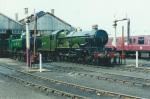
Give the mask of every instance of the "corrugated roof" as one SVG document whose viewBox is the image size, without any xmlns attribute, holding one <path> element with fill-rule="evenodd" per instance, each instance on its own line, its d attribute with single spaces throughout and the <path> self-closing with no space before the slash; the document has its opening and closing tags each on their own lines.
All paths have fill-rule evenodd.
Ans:
<svg viewBox="0 0 150 99">
<path fill-rule="evenodd" d="M 48 12 L 45 14 L 48 14 L 52 16 L 60 21 L 65 24 L 71 26 L 70 24 L 56 16 Z"/>
<path fill-rule="evenodd" d="M 20 23 L 21 22 L 16 21 L 9 17 L 1 13 L 0 14 L 1 15 L 12 21 L 21 25 L 24 25 Z"/>
<path fill-rule="evenodd" d="M 35 14 L 39 17 L 36 18 L 38 19 L 42 17 L 47 14 L 51 16 L 52 16 L 57 19 L 63 23 L 72 27 L 70 24 L 56 16 L 51 13 L 42 11 L 39 12 Z M 30 22 L 33 22 L 35 19 L 33 14 L 28 17 L 30 20 Z M 24 23 L 25 18 L 19 21 L 22 23 Z"/>
</svg>

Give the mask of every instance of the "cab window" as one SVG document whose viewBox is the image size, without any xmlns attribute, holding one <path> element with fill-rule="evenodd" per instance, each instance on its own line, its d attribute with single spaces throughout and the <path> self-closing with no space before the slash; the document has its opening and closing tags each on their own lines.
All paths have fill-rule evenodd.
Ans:
<svg viewBox="0 0 150 99">
<path fill-rule="evenodd" d="M 138 44 L 144 44 L 144 37 L 138 37 Z"/>
</svg>

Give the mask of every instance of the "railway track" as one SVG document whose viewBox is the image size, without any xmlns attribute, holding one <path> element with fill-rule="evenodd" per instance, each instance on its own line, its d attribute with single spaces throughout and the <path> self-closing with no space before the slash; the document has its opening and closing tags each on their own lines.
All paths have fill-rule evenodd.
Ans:
<svg viewBox="0 0 150 99">
<path fill-rule="evenodd" d="M 134 72 L 149 73 L 150 73 L 150 68 L 140 67 L 136 68 L 133 64 L 131 64 L 127 66 L 111 67 L 97 66 L 93 66 L 96 68 L 111 69 L 109 68 L 114 69 L 121 71 L 125 71 Z M 87 65 L 90 67 L 92 65 Z"/>
<path fill-rule="evenodd" d="M 150 73 L 150 68 L 140 67 L 136 68 L 136 67 L 132 65 L 134 64 L 130 64 L 129 66 L 121 66 L 113 67 L 109 66 L 111 67 L 99 66 L 93 65 L 81 64 L 77 63 L 65 62 L 59 62 L 62 63 L 71 64 L 75 64 L 80 66 L 84 68 L 87 67 L 99 68 L 106 69 L 116 70 L 123 71 L 136 72 L 140 73 L 138 72 L 145 73 Z M 90 70 L 87 71 L 90 72 L 94 72 L 96 71 Z"/>
<path fill-rule="evenodd" d="M 41 91 L 44 91 L 47 95 L 52 93 L 53 94 L 61 96 L 70 98 L 75 99 L 87 99 L 87 97 L 85 97 L 69 93 L 55 89 L 50 87 L 39 84 L 32 81 L 30 81 L 21 77 L 7 74 L 0 72 L 0 74 L 4 76 L 14 80 L 22 84 L 24 84 L 24 86 L 28 86 L 33 88 L 38 89 Z M 19 71 L 16 70 L 9 67 L 6 68 L 14 71 L 17 71 L 20 75 L 22 72 L 22 76 L 28 76 L 29 78 L 29 74 L 31 76 L 33 76 L 28 73 L 23 72 Z M 4 65 L 3 67 L 5 67 Z"/>
<path fill-rule="evenodd" d="M 130 85 L 138 87 L 145 87 L 143 88 L 147 87 L 150 87 L 150 79 L 147 79 L 135 77 L 122 75 L 110 73 L 107 73 L 97 72 L 97 74 L 93 74 L 94 71 L 82 70 L 86 72 L 81 72 L 77 70 L 75 70 L 72 68 L 67 68 L 57 65 L 51 65 L 56 68 L 52 68 L 46 67 L 46 68 L 51 70 L 54 71 L 69 73 L 76 75 L 82 76 L 84 77 L 88 77 L 92 78 L 96 80 L 104 80 L 112 82 L 121 83 L 121 84 Z"/>
<path fill-rule="evenodd" d="M 117 74 L 109 73 L 105 73 L 97 72 L 98 74 L 96 75 L 91 73 L 96 72 L 92 70 L 86 70 L 83 68 L 81 68 L 79 69 L 85 72 L 86 72 L 88 73 L 78 72 L 79 71 L 72 67 L 65 68 L 59 65 L 53 65 L 54 67 L 58 67 L 56 68 L 51 68 L 45 67 L 51 70 L 55 70 L 56 71 L 69 73 L 71 72 L 73 74 L 85 77 L 89 77 L 94 79 L 97 80 L 104 80 L 112 82 L 121 83 L 121 84 L 134 86 L 141 87 L 150 87 L 150 79 L 146 79 L 137 77 L 126 76 Z M 98 68 L 107 69 L 113 69 L 113 67 L 100 67 Z M 84 67 L 84 64 L 83 66 L 80 64 L 78 64 L 82 67 Z M 70 66 L 70 63 L 69 64 Z"/>
<path fill-rule="evenodd" d="M 127 66 L 122 66 L 124 65 L 120 66 L 119 65 L 116 67 L 112 66 L 114 67 L 110 66 L 106 67 L 107 66 L 101 66 L 91 65 L 83 64 L 75 63 L 65 62 L 61 62 L 64 63 L 69 64 L 67 63 L 72 64 L 74 64 L 79 65 L 83 67 L 91 67 L 96 68 L 109 69 L 116 70 L 125 71 L 134 72 L 132 71 L 136 72 L 149 73 L 150 73 L 150 68 L 140 67 L 136 68 L 136 67 L 132 65 L 134 64 L 131 64 Z"/>
<path fill-rule="evenodd" d="M 9 67 L 4 66 L 0 66 L 2 67 L 6 70 L 12 72 L 12 71 L 14 72 L 13 74 L 9 74 L 2 72 L 0 72 L 0 74 L 1 74 L 8 77 L 16 80 L 29 86 L 31 86 L 39 89 L 48 93 L 52 93 L 63 96 L 67 96 L 74 99 L 85 99 L 90 98 L 99 99 L 101 97 L 106 97 L 122 99 L 143 99 L 140 97 L 132 96 L 124 94 L 117 93 L 108 91 L 102 90 L 97 89 L 84 86 L 82 86 L 75 84 L 65 82 L 52 79 L 45 78 L 40 76 L 36 76 L 32 74 L 26 72 L 20 71 L 17 70 Z"/>
<path fill-rule="evenodd" d="M 150 73 L 150 68 L 139 67 L 137 68 L 132 66 L 130 67 L 118 68 L 116 69 L 123 71 L 127 71 L 134 72 L 132 71 L 136 72 L 149 73 Z"/>
</svg>

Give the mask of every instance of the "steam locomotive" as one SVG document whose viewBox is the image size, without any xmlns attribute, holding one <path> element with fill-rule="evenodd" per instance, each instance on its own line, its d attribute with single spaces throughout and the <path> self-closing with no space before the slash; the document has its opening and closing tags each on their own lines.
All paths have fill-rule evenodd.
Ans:
<svg viewBox="0 0 150 99">
<path fill-rule="evenodd" d="M 72 31 L 72 32 L 65 30 L 58 30 L 51 33 L 51 34 L 39 36 L 40 37 L 36 37 L 35 43 L 36 49 L 36 53 L 41 53 L 43 57 L 43 61 L 49 61 L 47 60 L 56 61 L 65 61 L 82 63 L 87 64 L 106 65 L 110 65 L 114 63 L 113 58 L 114 60 L 114 51 L 111 49 L 109 49 L 105 48 L 105 46 L 108 41 L 108 35 L 106 31 L 104 30 L 92 29 L 94 30 L 88 31 Z M 8 39 L 9 43 L 9 52 L 11 57 L 16 58 L 19 60 L 21 60 L 25 61 L 26 52 L 25 50 L 26 42 L 24 37 L 18 38 L 17 39 L 12 37 L 11 37 Z M 31 35 L 30 40 L 30 44 L 31 48 L 30 49 L 30 54 L 32 58 L 33 52 L 33 48 L 34 44 L 33 42 L 33 38 Z M 34 57 L 33 62 L 38 61 L 36 57 L 36 60 Z"/>
</svg>

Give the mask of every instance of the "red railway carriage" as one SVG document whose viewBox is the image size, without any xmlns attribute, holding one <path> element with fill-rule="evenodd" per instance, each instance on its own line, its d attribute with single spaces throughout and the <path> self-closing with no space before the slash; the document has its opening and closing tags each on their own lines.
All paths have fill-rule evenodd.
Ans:
<svg viewBox="0 0 150 99">
<path fill-rule="evenodd" d="M 130 39 L 130 44 L 127 44 L 127 39 L 125 36 L 124 40 L 124 44 L 123 41 L 122 37 L 117 37 L 116 43 L 116 50 L 118 51 L 122 51 L 123 49 L 126 53 L 126 55 L 133 56 L 135 56 L 135 51 L 139 51 L 139 57 L 144 58 L 150 58 L 150 35 L 142 35 L 138 36 L 131 36 Z M 114 40 L 114 38 L 109 38 L 108 42 L 106 46 L 106 47 L 111 48 L 115 47 L 113 44 Z"/>
</svg>

